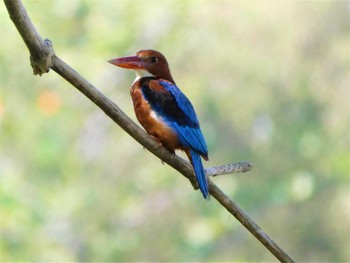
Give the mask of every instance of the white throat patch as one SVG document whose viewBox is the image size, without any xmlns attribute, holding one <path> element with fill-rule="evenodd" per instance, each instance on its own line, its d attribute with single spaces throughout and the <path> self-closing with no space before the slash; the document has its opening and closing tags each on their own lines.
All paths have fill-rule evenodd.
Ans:
<svg viewBox="0 0 350 263">
<path fill-rule="evenodd" d="M 136 77 L 134 81 L 134 83 L 140 79 L 140 78 L 145 77 L 155 77 L 154 75 L 145 70 L 134 70 L 135 74 L 136 72 Z"/>
</svg>

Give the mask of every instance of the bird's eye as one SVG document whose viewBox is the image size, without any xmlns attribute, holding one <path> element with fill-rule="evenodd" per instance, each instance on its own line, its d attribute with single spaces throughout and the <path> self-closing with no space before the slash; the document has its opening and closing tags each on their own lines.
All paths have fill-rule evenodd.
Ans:
<svg viewBox="0 0 350 263">
<path fill-rule="evenodd" d="M 154 63 L 158 62 L 158 57 L 153 56 L 150 58 L 152 63 Z"/>
</svg>

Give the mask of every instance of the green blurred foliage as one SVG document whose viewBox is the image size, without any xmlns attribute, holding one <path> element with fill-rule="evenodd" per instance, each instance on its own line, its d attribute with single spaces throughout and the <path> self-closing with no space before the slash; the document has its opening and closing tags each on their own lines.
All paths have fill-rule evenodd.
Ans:
<svg viewBox="0 0 350 263">
<path fill-rule="evenodd" d="M 41 35 L 52 40 L 56 53 L 115 102 L 135 120 L 128 90 L 134 78 L 133 73 L 113 67 L 105 61 L 114 57 L 130 55 L 141 49 L 152 48 L 162 51 L 167 57 L 177 83 L 193 102 L 209 147 L 210 161 L 205 165 L 210 166 L 248 159 L 255 167 L 248 174 L 224 176 L 213 180 L 237 203 L 282 247 L 298 261 L 350 261 L 349 126 L 349 32 L 349 1 L 170 1 L 128 0 L 106 1 L 23 1 L 28 12 Z M 0 4 L 1 41 L 0 48 L 1 188 L 0 261 L 274 261 L 274 257 L 213 199 L 208 202 L 180 175 L 146 151 L 117 126 L 93 104 L 53 72 L 39 77 L 33 76 L 29 63 L 29 53 L 7 14 L 5 7 Z"/>
</svg>

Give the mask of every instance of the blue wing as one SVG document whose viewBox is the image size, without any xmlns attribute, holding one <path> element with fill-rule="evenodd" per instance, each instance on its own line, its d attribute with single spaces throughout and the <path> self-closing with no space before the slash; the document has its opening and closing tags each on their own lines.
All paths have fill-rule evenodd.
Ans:
<svg viewBox="0 0 350 263">
<path fill-rule="evenodd" d="M 203 135 L 200 129 L 199 123 L 194 109 L 190 101 L 181 91 L 177 86 L 169 82 L 160 80 L 162 81 L 156 81 L 166 90 L 162 91 L 158 88 L 152 88 L 152 83 L 155 85 L 154 82 L 149 82 L 142 85 L 141 89 L 144 96 L 155 112 L 162 117 L 165 122 L 177 133 L 180 143 L 184 146 L 196 151 L 205 158 L 207 158 L 207 146 Z"/>
</svg>

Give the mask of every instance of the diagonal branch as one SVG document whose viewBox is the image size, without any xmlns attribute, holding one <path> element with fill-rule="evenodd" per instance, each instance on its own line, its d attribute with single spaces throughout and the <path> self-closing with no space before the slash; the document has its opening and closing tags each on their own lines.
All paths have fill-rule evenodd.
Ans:
<svg viewBox="0 0 350 263">
<path fill-rule="evenodd" d="M 30 59 L 34 74 L 42 74 L 49 71 L 50 68 L 64 78 L 80 91 L 100 108 L 123 129 L 142 145 L 159 158 L 167 163 L 182 174 L 189 179 L 193 186 L 197 189 L 198 187 L 192 167 L 188 162 L 179 157 L 172 154 L 164 148 L 160 146 L 137 125 L 113 102 L 81 76 L 54 53 L 50 40 L 43 40 L 36 30 L 20 0 L 3 0 L 6 6 L 11 19 L 17 28 L 28 48 L 30 53 Z M 281 248 L 247 215 L 212 182 L 209 180 L 210 193 L 214 198 L 234 216 L 244 226 L 274 255 L 282 262 L 296 262 Z M 208 168 L 206 173 L 213 176 L 233 172 L 245 172 L 250 170 L 251 164 L 243 162 L 224 166 Z"/>
</svg>

